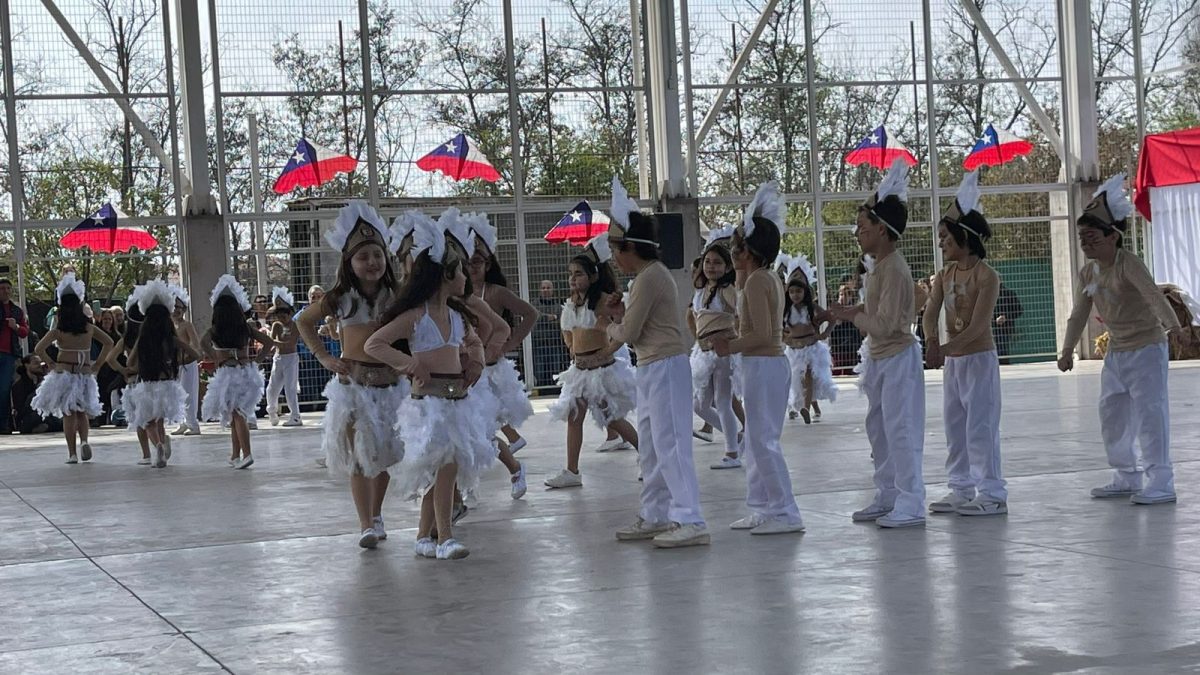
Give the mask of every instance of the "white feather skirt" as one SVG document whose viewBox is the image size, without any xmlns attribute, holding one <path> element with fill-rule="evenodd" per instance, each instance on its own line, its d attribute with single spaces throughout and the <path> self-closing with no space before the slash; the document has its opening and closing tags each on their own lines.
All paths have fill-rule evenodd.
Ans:
<svg viewBox="0 0 1200 675">
<path fill-rule="evenodd" d="M 617 358 L 612 365 L 589 370 L 578 369 L 573 363 L 566 371 L 555 376 L 555 380 L 561 387 L 560 397 L 548 409 L 554 419 L 565 421 L 577 410 L 580 400 L 585 404 L 593 422 L 602 430 L 613 422 L 624 418 L 637 407 L 636 372 L 627 360 Z"/>
<path fill-rule="evenodd" d="M 95 375 L 63 372 L 50 372 L 39 386 L 31 403 L 33 409 L 44 417 L 50 416 L 62 418 L 71 413 L 84 412 L 89 417 L 96 417 L 104 411 L 100 402 L 98 385 Z"/>
<path fill-rule="evenodd" d="M 129 429 L 138 429 L 146 427 L 155 420 L 162 419 L 169 425 L 182 421 L 187 400 L 187 394 L 178 380 L 139 382 L 132 386 L 126 388 L 123 400 Z"/>
<path fill-rule="evenodd" d="M 495 364 L 485 367 L 481 381 L 486 381 L 497 401 L 497 420 L 500 426 L 509 425 L 517 427 L 533 415 L 533 409 L 526 391 L 512 360 L 504 357 Z"/>
<path fill-rule="evenodd" d="M 203 420 L 218 420 L 223 424 L 229 424 L 235 412 L 247 420 L 253 419 L 258 405 L 264 394 L 264 378 L 256 364 L 246 364 L 237 366 L 220 366 L 209 380 L 201 408 Z"/>
<path fill-rule="evenodd" d="M 813 400 L 836 401 L 837 388 L 832 376 L 832 356 L 827 343 L 819 341 L 809 346 L 798 349 L 786 347 L 785 352 L 792 372 L 790 404 L 794 409 L 803 406 L 805 400 L 804 387 L 804 379 L 807 371 L 811 368 L 813 380 Z"/>
<path fill-rule="evenodd" d="M 736 398 L 741 399 L 742 395 L 741 355 L 737 354 L 726 357 L 719 357 L 715 351 L 702 351 L 698 345 L 693 345 L 690 361 L 693 383 L 693 400 L 702 402 L 713 385 L 712 376 L 720 359 L 725 358 L 731 361 L 732 392 Z"/>
<path fill-rule="evenodd" d="M 865 393 L 864 389 L 864 385 L 866 374 L 870 364 L 870 355 L 869 336 L 864 336 L 863 340 L 858 351 L 859 361 L 851 371 L 858 375 L 856 382 L 857 387 L 861 393 Z"/>
<path fill-rule="evenodd" d="M 400 493 L 411 499 L 417 498 L 423 490 L 432 484 L 440 468 L 451 463 L 457 463 L 457 483 L 464 496 L 472 494 L 478 485 L 480 477 L 495 462 L 498 451 L 493 438 L 496 429 L 495 412 L 497 405 L 489 387 L 473 386 L 465 399 L 453 400 L 429 396 L 422 399 L 406 398 L 400 403 L 396 428 L 404 445 L 404 457 L 399 466 Z"/>
<path fill-rule="evenodd" d="M 321 394 L 327 401 L 322 427 L 322 448 L 325 454 L 327 467 L 331 472 L 347 475 L 360 473 L 368 477 L 373 477 L 401 462 L 404 456 L 405 445 L 395 430 L 398 410 L 410 392 L 410 381 L 403 377 L 397 384 L 385 388 L 364 386 L 353 383 L 343 383 L 333 376 Z"/>
</svg>

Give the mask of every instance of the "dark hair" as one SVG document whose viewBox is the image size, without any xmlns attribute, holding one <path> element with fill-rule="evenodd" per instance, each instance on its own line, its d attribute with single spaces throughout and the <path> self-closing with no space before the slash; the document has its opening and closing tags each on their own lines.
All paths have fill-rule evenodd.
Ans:
<svg viewBox="0 0 1200 675">
<path fill-rule="evenodd" d="M 343 256 L 339 264 L 334 285 L 321 299 L 322 314 L 338 317 L 338 306 L 342 296 L 353 291 L 360 297 L 366 299 L 364 293 L 357 277 L 354 273 L 351 263 L 352 256 Z M 381 287 L 379 297 L 384 297 L 384 292 L 388 295 L 393 295 L 398 292 L 400 286 L 396 272 L 392 264 L 392 259 L 387 250 L 383 249 L 385 260 L 385 267 L 383 276 L 380 281 Z M 357 299 L 352 299 L 349 311 L 351 315 L 357 312 Z"/>
<path fill-rule="evenodd" d="M 982 259 L 987 257 L 985 242 L 991 238 L 992 234 L 986 219 L 976 211 L 971 211 L 958 221 L 953 221 L 949 219 L 943 219 L 941 223 L 960 248 L 965 248 L 972 254 Z M 979 237 L 965 229 L 969 228 L 979 235 Z"/>
<path fill-rule="evenodd" d="M 488 284 L 499 286 L 507 288 L 508 284 L 507 279 L 495 255 L 490 254 L 485 265 L 484 281 Z"/>
<path fill-rule="evenodd" d="M 247 346 L 250 340 L 250 331 L 245 314 L 237 300 L 231 294 L 221 294 L 213 305 L 212 324 L 212 341 L 216 347 L 224 349 L 239 349 Z"/>
<path fill-rule="evenodd" d="M 658 242 L 658 221 L 653 217 L 637 211 L 629 213 L 629 226 L 625 234 L 627 238 L 632 238 Z M 625 252 L 632 250 L 637 257 L 643 260 L 656 260 L 660 259 L 658 247 L 654 244 L 624 240 L 619 240 L 611 243 L 619 250 Z"/>
<path fill-rule="evenodd" d="M 713 299 L 722 288 L 732 285 L 736 279 L 736 272 L 733 266 L 732 256 L 728 249 L 721 245 L 709 246 L 698 259 L 700 263 L 693 273 L 693 287 L 699 290 L 707 287 L 708 281 L 703 271 L 703 258 L 710 252 L 716 253 L 722 260 L 726 266 L 727 270 L 715 283 L 704 302 L 704 306 L 708 307 Z"/>
<path fill-rule="evenodd" d="M 140 336 L 142 324 L 145 318 L 136 303 L 128 308 L 125 313 L 127 321 L 123 337 L 125 341 L 124 345 L 126 353 L 130 353 Z"/>
<path fill-rule="evenodd" d="M 0 278 L 0 285 L 7 284 L 7 285 L 11 286 L 13 285 L 10 279 L 6 278 Z"/>
<path fill-rule="evenodd" d="M 429 255 L 429 250 L 425 250 L 414 259 L 411 273 L 399 290 L 395 298 L 385 310 L 380 320 L 382 324 L 387 324 L 405 312 L 409 310 L 423 305 L 437 293 L 443 283 L 453 276 L 455 270 L 461 270 L 464 276 L 469 276 L 464 268 L 465 258 L 457 256 L 445 264 L 432 261 Z M 447 306 L 461 314 L 466 322 L 472 326 L 477 325 L 477 319 L 460 298 L 451 297 L 447 299 Z M 411 353 L 406 340 L 399 340 L 393 345 L 404 352 Z"/>
<path fill-rule="evenodd" d="M 864 212 L 873 224 L 884 224 L 889 239 L 896 242 L 899 238 L 898 232 L 902 234 L 906 229 L 908 218 L 908 211 L 906 203 L 902 201 L 895 195 L 890 195 L 877 203 L 873 208 L 860 207 L 860 211 Z"/>
<path fill-rule="evenodd" d="M 605 293 L 612 294 L 616 292 L 618 288 L 615 276 L 608 262 L 596 263 L 590 256 L 582 254 L 575 257 L 568 263 L 578 265 L 589 278 L 596 276 L 596 281 L 590 283 L 585 297 L 588 309 L 594 311 L 601 295 Z"/>
<path fill-rule="evenodd" d="M 741 229 L 735 230 L 733 237 L 733 248 L 742 248 L 757 260 L 760 268 L 773 263 L 779 255 L 781 239 L 781 233 L 776 224 L 765 218 L 754 216 L 753 220 L 755 227 L 750 237 L 744 237 Z"/>
<path fill-rule="evenodd" d="M 1119 220 L 1112 223 L 1107 223 L 1089 214 L 1084 214 L 1077 219 L 1077 226 L 1082 227 L 1088 227 L 1101 230 L 1105 236 L 1114 232 L 1118 233 L 1118 239 L 1116 245 L 1119 249 L 1123 247 L 1124 236 L 1128 228 L 1128 221 L 1125 219 Z"/>
<path fill-rule="evenodd" d="M 159 304 L 153 304 L 147 310 L 143 326 L 136 344 L 139 378 L 143 381 L 172 380 L 178 376 L 179 368 L 175 328 L 168 308 Z"/>
<path fill-rule="evenodd" d="M 810 321 L 815 324 L 815 310 L 814 291 L 810 284 L 804 279 L 797 277 L 788 281 L 787 286 L 787 290 L 794 287 L 800 288 L 806 291 L 805 297 L 801 304 L 808 312 Z M 792 304 L 789 297 L 787 301 L 790 306 Z"/>
<path fill-rule="evenodd" d="M 84 313 L 82 300 L 71 292 L 63 295 L 59 303 L 55 327 L 61 332 L 78 335 L 87 332 L 89 323 Z"/>
</svg>

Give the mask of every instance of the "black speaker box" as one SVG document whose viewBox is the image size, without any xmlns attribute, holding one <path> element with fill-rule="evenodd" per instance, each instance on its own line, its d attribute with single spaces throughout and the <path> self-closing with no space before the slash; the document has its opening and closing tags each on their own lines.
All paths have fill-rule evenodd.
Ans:
<svg viewBox="0 0 1200 675">
<path fill-rule="evenodd" d="M 670 269 L 684 269 L 685 265 L 684 246 L 684 218 L 682 213 L 656 213 L 655 217 L 658 227 L 658 238 L 660 245 L 659 253 L 661 261 Z"/>
</svg>

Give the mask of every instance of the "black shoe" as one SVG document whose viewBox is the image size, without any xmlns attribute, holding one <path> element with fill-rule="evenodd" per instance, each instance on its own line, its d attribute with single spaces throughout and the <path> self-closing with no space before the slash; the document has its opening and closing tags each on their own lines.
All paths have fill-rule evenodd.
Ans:
<svg viewBox="0 0 1200 675">
<path fill-rule="evenodd" d="M 452 515 L 452 524 L 455 524 L 467 515 L 469 511 L 468 507 L 463 503 L 458 503 L 453 506 Z"/>
</svg>

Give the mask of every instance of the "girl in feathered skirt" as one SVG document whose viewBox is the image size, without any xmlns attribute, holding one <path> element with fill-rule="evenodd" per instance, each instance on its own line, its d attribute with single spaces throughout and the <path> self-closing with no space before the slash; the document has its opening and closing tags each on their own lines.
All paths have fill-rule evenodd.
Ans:
<svg viewBox="0 0 1200 675">
<path fill-rule="evenodd" d="M 789 261 L 787 284 L 787 306 L 784 316 L 784 336 L 785 351 L 792 373 L 789 408 L 801 416 L 806 424 L 820 420 L 822 412 L 817 400 L 836 401 L 837 390 L 832 374 L 832 357 L 826 339 L 834 324 L 828 320 L 828 313 L 815 302 L 813 287 L 816 274 L 806 257 L 801 254 Z"/>
<path fill-rule="evenodd" d="M 739 356 L 718 356 L 713 349 L 713 339 L 719 337 L 736 338 L 737 291 L 734 285 L 735 272 L 728 248 L 734 228 L 711 229 L 702 256 L 693 276 L 693 284 L 696 289 L 689 311 L 689 321 L 697 340 L 690 359 L 693 379 L 693 401 L 695 413 L 711 427 L 721 431 L 724 436 L 726 452 L 718 461 L 710 465 L 711 469 L 741 468 L 741 430 L 734 406 L 735 390 L 740 390 Z"/>
</svg>

